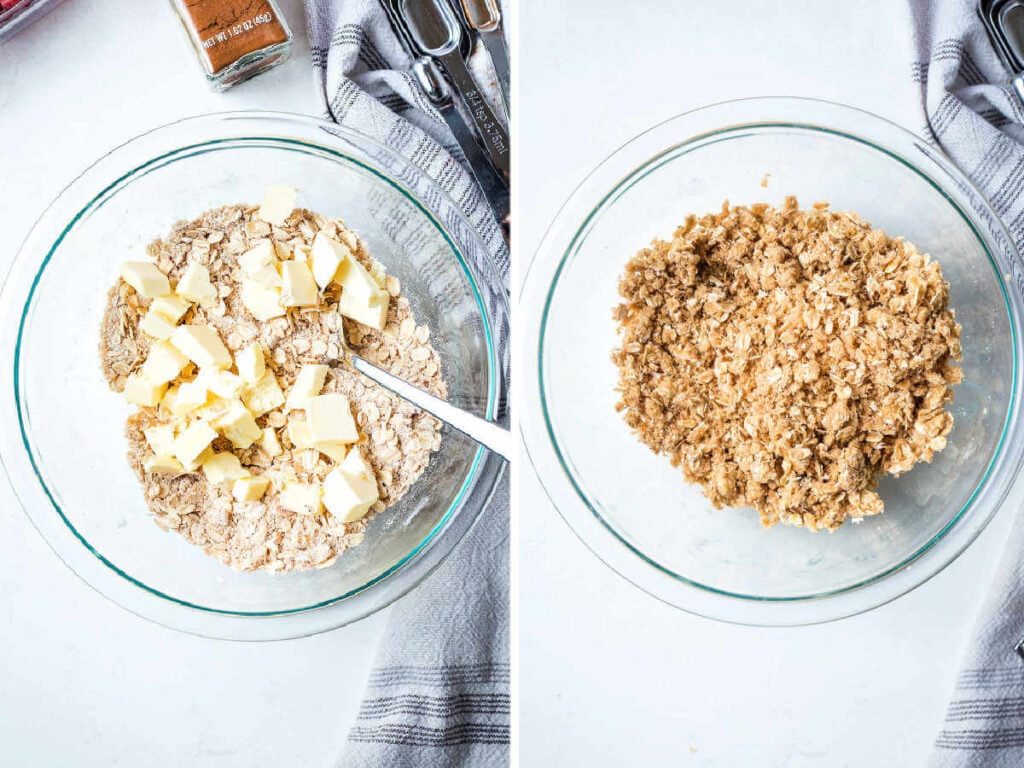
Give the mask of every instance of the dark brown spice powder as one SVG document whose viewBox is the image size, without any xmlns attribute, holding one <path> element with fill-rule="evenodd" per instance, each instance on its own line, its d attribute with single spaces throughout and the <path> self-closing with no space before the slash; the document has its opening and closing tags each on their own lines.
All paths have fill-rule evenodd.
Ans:
<svg viewBox="0 0 1024 768">
<path fill-rule="evenodd" d="M 246 55 L 286 41 L 288 37 L 272 6 L 263 0 L 186 0 L 184 7 L 192 27 L 191 32 L 197 37 L 197 47 L 208 71 L 212 75 L 231 65 Z"/>
</svg>

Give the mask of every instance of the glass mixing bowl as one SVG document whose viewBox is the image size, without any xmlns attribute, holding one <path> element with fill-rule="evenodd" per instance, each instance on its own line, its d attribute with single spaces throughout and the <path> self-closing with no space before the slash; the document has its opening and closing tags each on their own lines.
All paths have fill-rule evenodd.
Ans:
<svg viewBox="0 0 1024 768">
<path fill-rule="evenodd" d="M 651 594 L 691 612 L 739 623 L 782 625 L 819 622 L 870 609 L 913 589 L 954 559 L 980 533 L 1010 488 L 1024 449 L 1020 433 L 1022 266 L 1016 249 L 995 213 L 968 181 L 935 147 L 882 118 L 841 105 L 781 97 L 724 103 L 679 116 L 634 139 L 602 163 L 569 198 L 543 240 L 526 279 L 521 307 L 525 328 L 523 434 L 530 459 L 554 505 L 588 547 L 615 570 Z M 945 451 L 897 479 L 888 477 L 879 484 L 886 512 L 828 534 L 780 525 L 764 531 L 752 510 L 714 510 L 697 487 L 634 438 L 615 409 L 617 372 L 609 357 L 618 337 L 611 311 L 618 302 L 617 283 L 627 260 L 656 237 L 669 238 L 687 214 L 717 211 L 722 204 L 779 203 L 791 193 L 806 207 L 824 199 L 836 210 L 853 210 L 886 232 L 907 238 L 937 260 L 951 286 L 951 303 L 962 326 L 964 382 L 955 390 L 955 424 Z"/>
<path fill-rule="evenodd" d="M 416 585 L 452 551 L 489 499 L 503 470 L 502 462 L 453 430 L 445 429 L 441 449 L 404 499 L 371 520 L 364 542 L 324 570 L 279 574 L 235 572 L 151 521 L 139 485 L 125 459 L 124 421 L 131 408 L 105 386 L 98 359 L 99 328 L 106 295 L 125 259 L 145 258 L 145 244 L 167 233 L 174 223 L 224 203 L 259 202 L 267 185 L 290 184 L 300 188 L 298 205 L 345 220 L 401 283 L 419 321 L 429 324 L 452 402 L 480 416 L 493 419 L 504 387 L 498 340 L 507 334 L 508 316 L 504 290 L 479 236 L 450 199 L 423 173 L 374 141 L 338 126 L 302 116 L 270 113 L 228 113 L 185 120 L 151 131 L 123 145 L 93 165 L 60 195 L 31 231 L 0 294 L 0 347 L 5 373 L 0 378 L 0 457 L 24 509 L 53 549 L 85 581 L 129 610 L 165 625 L 200 634 L 239 639 L 275 639 L 309 634 L 343 625 L 383 607 Z"/>
</svg>

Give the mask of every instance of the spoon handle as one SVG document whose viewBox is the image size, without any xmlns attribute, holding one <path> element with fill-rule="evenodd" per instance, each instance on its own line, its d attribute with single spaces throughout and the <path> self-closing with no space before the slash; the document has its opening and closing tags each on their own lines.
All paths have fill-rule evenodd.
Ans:
<svg viewBox="0 0 1024 768">
<path fill-rule="evenodd" d="M 351 353 L 350 358 L 354 368 L 364 375 L 447 424 L 507 461 L 510 460 L 512 444 L 510 432 L 497 424 L 476 416 L 424 391 Z"/>
</svg>

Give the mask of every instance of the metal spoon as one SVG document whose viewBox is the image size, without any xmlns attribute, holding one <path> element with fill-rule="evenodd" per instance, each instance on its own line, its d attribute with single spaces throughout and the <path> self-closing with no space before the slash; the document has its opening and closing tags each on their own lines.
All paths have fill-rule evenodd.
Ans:
<svg viewBox="0 0 1024 768">
<path fill-rule="evenodd" d="M 510 172 L 510 147 L 508 131 L 503 123 L 490 107 L 467 68 L 460 48 L 465 40 L 463 29 L 454 12 L 445 0 L 391 0 L 397 3 L 397 12 L 422 55 L 433 57 L 440 65 L 461 98 L 488 153 L 494 166 L 501 175 L 507 178 Z"/>
<path fill-rule="evenodd" d="M 460 145 L 474 175 L 497 218 L 507 244 L 509 238 L 510 195 L 507 182 L 499 175 L 459 114 L 456 109 L 447 83 L 437 70 L 435 62 L 430 57 L 421 57 L 412 64 L 412 72 L 424 93 L 441 114 Z"/>
<path fill-rule="evenodd" d="M 409 383 L 349 352 L 348 358 L 355 369 L 375 382 L 444 422 L 505 460 L 510 461 L 512 446 L 511 433 L 499 425 L 476 416 L 416 387 Z"/>
<path fill-rule="evenodd" d="M 491 59 L 501 90 L 506 112 L 509 113 L 510 68 L 508 52 L 502 32 L 500 9 L 495 0 L 461 0 L 461 8 L 468 25 L 477 32 Z"/>
</svg>

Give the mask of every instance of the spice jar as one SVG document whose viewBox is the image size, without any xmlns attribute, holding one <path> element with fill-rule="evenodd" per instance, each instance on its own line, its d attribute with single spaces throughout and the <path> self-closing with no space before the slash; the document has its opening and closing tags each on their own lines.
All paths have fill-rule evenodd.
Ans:
<svg viewBox="0 0 1024 768">
<path fill-rule="evenodd" d="M 215 89 L 220 91 L 284 62 L 290 56 L 292 36 L 274 0 L 171 0 L 188 33 L 207 78 Z"/>
</svg>

